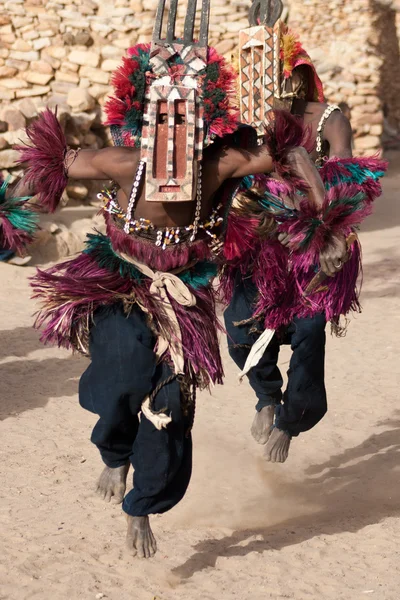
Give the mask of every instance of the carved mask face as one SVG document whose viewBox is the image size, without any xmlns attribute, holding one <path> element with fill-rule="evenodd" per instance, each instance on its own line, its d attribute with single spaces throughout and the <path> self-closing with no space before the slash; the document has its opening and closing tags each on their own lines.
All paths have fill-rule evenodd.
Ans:
<svg viewBox="0 0 400 600">
<path fill-rule="evenodd" d="M 196 107 L 196 89 L 182 86 L 153 85 L 150 89 L 150 96 L 146 115 L 148 124 L 144 133 L 147 138 L 142 146 L 142 156 L 145 147 L 147 163 L 146 192 L 146 200 L 151 201 L 165 202 L 172 201 L 192 201 L 195 196 L 195 189 L 194 182 L 197 169 L 197 161 L 201 158 L 199 129 L 196 125 L 196 119 L 199 125 L 199 116 Z"/>
<path fill-rule="evenodd" d="M 197 0 L 188 0 L 183 36 L 178 38 L 175 33 L 178 0 L 170 0 L 165 38 L 162 35 L 166 0 L 159 0 L 152 39 L 151 56 L 152 73 L 155 78 L 147 90 L 147 104 L 142 135 L 141 158 L 147 162 L 146 175 L 146 200 L 162 202 L 190 201 L 195 199 L 198 163 L 201 159 L 204 135 L 203 126 L 203 111 L 200 103 L 201 73 L 207 64 L 207 52 L 210 0 L 202 0 L 201 9 L 199 40 L 194 40 L 194 34 Z"/>
</svg>

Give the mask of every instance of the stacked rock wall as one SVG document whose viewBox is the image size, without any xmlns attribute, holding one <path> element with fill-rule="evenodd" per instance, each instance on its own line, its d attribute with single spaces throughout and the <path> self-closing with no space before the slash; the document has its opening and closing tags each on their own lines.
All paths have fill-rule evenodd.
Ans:
<svg viewBox="0 0 400 600">
<path fill-rule="evenodd" d="M 11 146 L 23 136 L 22 129 L 46 105 L 59 107 L 70 145 L 97 148 L 108 142 L 101 125 L 101 107 L 109 90 L 110 76 L 127 48 L 137 42 L 149 41 L 151 34 L 158 0 L 0 0 L 0 170 L 10 170 L 17 156 Z M 356 130 L 356 149 L 362 152 L 376 151 L 380 146 L 384 107 L 393 126 L 398 126 L 400 119 L 400 84 L 396 27 L 396 13 L 390 0 L 284 0 L 289 12 L 289 22 L 299 33 L 304 45 L 315 59 L 326 88 L 327 99 L 334 102 L 347 101 L 353 111 L 353 124 Z M 238 30 L 247 24 L 247 11 L 251 0 L 211 0 L 210 43 L 228 57 L 236 46 Z M 71 194 L 83 199 L 89 191 L 83 186 L 74 186 Z M 183 24 L 185 8 L 182 2 L 179 7 L 178 28 Z"/>
<path fill-rule="evenodd" d="M 355 130 L 355 146 L 358 153 L 366 153 L 379 149 L 383 130 L 384 112 L 392 126 L 400 127 L 400 79 L 399 40 L 396 29 L 396 11 L 393 3 L 389 0 L 327 0 L 323 2 L 319 0 L 287 0 L 290 7 L 290 24 L 298 33 L 315 62 L 318 71 L 323 81 L 326 96 L 329 101 L 348 103 L 352 111 L 352 124 Z"/>
<path fill-rule="evenodd" d="M 158 0 L 12 0 L 0 2 L 0 170 L 16 172 L 12 167 L 18 155 L 11 146 L 24 136 L 23 129 L 45 106 L 57 106 L 64 123 L 68 141 L 72 147 L 101 148 L 108 140 L 101 126 L 102 118 L 101 108 L 110 89 L 111 72 L 118 66 L 127 48 L 138 42 L 150 41 Z M 212 23 L 210 29 L 210 42 L 223 54 L 230 54 L 236 43 L 238 32 L 247 19 L 247 2 L 212 0 Z M 89 190 L 84 184 L 69 187 L 68 195 L 78 199 L 86 197 Z M 182 30 L 186 8 L 181 2 L 178 13 L 177 30 Z"/>
</svg>

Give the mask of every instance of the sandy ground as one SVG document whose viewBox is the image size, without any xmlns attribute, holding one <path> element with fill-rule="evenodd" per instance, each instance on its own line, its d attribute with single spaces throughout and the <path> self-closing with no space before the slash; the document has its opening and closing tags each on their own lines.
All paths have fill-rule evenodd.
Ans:
<svg viewBox="0 0 400 600">
<path fill-rule="evenodd" d="M 88 439 L 95 418 L 78 407 L 76 383 L 87 361 L 56 349 L 40 347 L 37 334 L 31 329 L 33 306 L 29 299 L 28 278 L 34 270 L 0 265 L 2 303 L 0 317 L 1 447 L 0 472 L 1 476 L 0 599 L 71 600 L 105 598 L 115 600 L 274 600 L 290 598 L 297 600 L 399 599 L 400 578 L 400 468 L 399 464 L 400 430 L 398 343 L 400 329 L 398 271 L 400 251 L 399 174 L 392 173 L 385 183 L 385 194 L 362 234 L 365 260 L 364 313 L 351 321 L 346 339 L 328 339 L 327 377 L 330 411 L 318 427 L 293 442 L 290 459 L 284 466 L 263 463 L 262 450 L 249 435 L 255 400 L 247 384 L 237 385 L 236 372 L 224 349 L 227 376 L 226 385 L 200 397 L 194 433 L 194 472 L 190 489 L 181 504 L 167 515 L 152 519 L 160 550 L 155 558 L 146 562 L 131 558 L 124 549 L 125 519 L 119 507 L 106 505 L 91 492 L 102 463 Z M 285 349 L 280 360 L 286 370 L 289 354 Z"/>
</svg>

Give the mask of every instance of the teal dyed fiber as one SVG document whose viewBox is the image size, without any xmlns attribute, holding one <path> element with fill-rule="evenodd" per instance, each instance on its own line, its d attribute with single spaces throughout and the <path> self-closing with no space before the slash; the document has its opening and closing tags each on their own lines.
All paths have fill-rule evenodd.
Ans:
<svg viewBox="0 0 400 600">
<path fill-rule="evenodd" d="M 13 227 L 26 232 L 29 234 L 33 234 L 37 228 L 39 218 L 37 213 L 23 208 L 23 204 L 30 199 L 30 196 L 22 197 L 16 197 L 6 198 L 6 194 L 10 180 L 9 176 L 0 187 L 0 210 L 3 208 L 7 218 Z"/>
<path fill-rule="evenodd" d="M 252 176 L 245 176 L 241 181 L 240 186 L 241 190 L 243 188 L 247 190 L 248 189 L 253 186 L 254 177 Z"/>
<path fill-rule="evenodd" d="M 2 184 L 0 187 L 0 206 L 6 204 L 11 204 L 25 202 L 31 198 L 31 196 L 20 197 L 8 198 L 7 200 L 6 195 L 7 191 L 11 177 L 9 176 Z"/>
<path fill-rule="evenodd" d="M 272 213 L 278 212 L 280 216 L 281 215 L 285 215 L 286 218 L 291 218 L 297 214 L 297 210 L 289 208 L 273 194 L 267 191 L 266 191 L 263 196 L 259 201 L 259 203 L 263 208 Z"/>
<path fill-rule="evenodd" d="M 365 197 L 363 192 L 358 192 L 355 196 L 346 198 L 342 198 L 334 201 L 329 204 L 326 209 L 324 213 L 324 218 L 326 218 L 332 210 L 334 210 L 338 206 L 346 206 L 347 210 L 345 213 L 342 213 L 342 216 L 347 216 L 361 209 L 364 203 Z"/>
<path fill-rule="evenodd" d="M 203 261 L 198 263 L 191 269 L 182 273 L 177 275 L 184 283 L 191 286 L 192 288 L 197 289 L 207 286 L 212 278 L 216 276 L 217 272 L 217 265 L 207 261 Z"/>
<path fill-rule="evenodd" d="M 345 168 L 352 174 L 348 176 L 338 175 L 334 177 L 332 182 L 326 182 L 326 189 L 330 189 L 335 186 L 341 183 L 351 183 L 362 184 L 369 179 L 377 180 L 384 176 L 384 171 L 378 171 L 374 172 L 370 170 L 360 166 L 356 164 L 345 164 Z"/>
<path fill-rule="evenodd" d="M 7 212 L 8 212 L 8 219 L 15 229 L 23 230 L 24 231 L 31 235 L 36 231 L 38 223 L 38 215 L 28 210 L 24 210 L 23 208 L 19 207 L 9 208 Z"/>
<path fill-rule="evenodd" d="M 129 79 L 136 90 L 137 100 L 141 106 L 144 99 L 146 87 L 146 72 L 151 69 L 149 52 L 139 48 L 137 55 L 133 55 L 131 58 L 139 64 L 139 69 L 129 76 Z M 125 118 L 125 125 L 123 126 L 123 130 L 128 132 L 135 136 L 141 137 L 141 133 L 143 124 L 143 112 L 141 108 L 139 109 L 133 107 L 127 111 Z M 137 147 L 140 147 L 140 142 L 137 142 Z"/>
<path fill-rule="evenodd" d="M 349 179 L 359 183 L 363 183 L 369 178 L 376 180 L 384 175 L 384 171 L 378 171 L 374 172 L 368 169 L 360 167 L 355 164 L 349 164 L 345 166 L 351 174 L 354 179 Z"/>
<path fill-rule="evenodd" d="M 100 268 L 105 268 L 111 272 L 116 272 L 117 270 L 122 278 L 128 277 L 141 282 L 142 275 L 137 268 L 117 256 L 113 250 L 110 239 L 103 234 L 99 233 L 95 234 L 88 234 L 86 241 L 85 240 L 86 247 L 83 252 L 86 254 L 93 254 Z"/>
<path fill-rule="evenodd" d="M 314 236 L 317 229 L 321 224 L 322 222 L 321 220 L 316 218 L 312 218 L 309 222 L 309 228 L 307 231 L 305 238 L 301 241 L 300 245 L 300 249 L 308 246 Z"/>
<path fill-rule="evenodd" d="M 99 233 L 94 234 L 88 234 L 87 238 L 85 242 L 86 247 L 83 252 L 86 254 L 93 254 L 96 261 L 100 268 L 105 268 L 112 273 L 118 271 L 121 277 L 127 277 L 137 280 L 139 283 L 143 277 L 142 273 L 133 265 L 120 258 L 113 250 L 110 239 L 106 235 Z M 198 263 L 192 268 L 176 275 L 186 284 L 189 285 L 194 289 L 198 289 L 209 284 L 210 280 L 217 275 L 217 267 L 212 263 L 207 261 L 203 261 Z"/>
<path fill-rule="evenodd" d="M 145 72 L 149 70 L 150 68 L 150 54 L 148 50 L 145 50 L 141 48 L 139 48 L 138 53 L 138 57 L 139 55 L 138 61 L 140 65 L 141 70 Z"/>
<path fill-rule="evenodd" d="M 98 232 L 99 233 L 93 234 L 88 233 L 85 243 L 86 247 L 82 253 L 89 254 L 96 251 L 100 249 L 104 249 L 110 248 L 111 244 L 109 239 L 105 235 Z"/>
<path fill-rule="evenodd" d="M 292 217 L 297 211 L 287 208 L 285 205 L 277 196 L 266 190 L 264 193 L 263 197 L 259 199 L 258 203 L 265 209 L 270 212 L 274 212 L 285 213 L 287 217 Z M 254 176 L 246 176 L 241 180 L 240 185 L 240 191 L 249 190 L 254 184 Z"/>
</svg>

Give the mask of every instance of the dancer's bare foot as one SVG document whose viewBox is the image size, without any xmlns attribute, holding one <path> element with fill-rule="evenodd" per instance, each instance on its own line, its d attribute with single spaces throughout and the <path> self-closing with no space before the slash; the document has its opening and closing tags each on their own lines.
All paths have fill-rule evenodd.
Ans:
<svg viewBox="0 0 400 600">
<path fill-rule="evenodd" d="M 274 428 L 268 440 L 267 444 L 265 448 L 265 460 L 272 462 L 277 462 L 281 463 L 285 462 L 288 457 L 289 450 L 291 439 L 289 435 L 284 431 Z"/>
<path fill-rule="evenodd" d="M 259 411 L 256 412 L 251 429 L 251 433 L 256 442 L 263 445 L 266 444 L 271 434 L 271 429 L 274 420 L 275 406 L 271 405 L 272 406 L 266 406 Z"/>
<path fill-rule="evenodd" d="M 136 517 L 128 516 L 128 525 L 126 541 L 129 549 L 133 554 L 139 558 L 150 558 L 156 553 L 157 549 L 156 541 L 153 534 L 150 526 L 149 517 L 147 516 Z"/>
<path fill-rule="evenodd" d="M 96 493 L 107 502 L 111 501 L 116 504 L 121 503 L 123 500 L 125 492 L 127 475 L 129 470 L 130 463 L 128 462 L 127 464 L 116 468 L 105 467 L 100 476 L 96 486 Z"/>
</svg>

